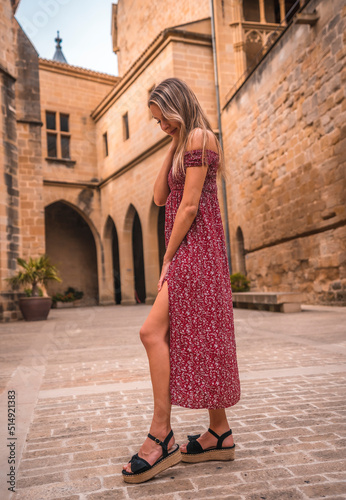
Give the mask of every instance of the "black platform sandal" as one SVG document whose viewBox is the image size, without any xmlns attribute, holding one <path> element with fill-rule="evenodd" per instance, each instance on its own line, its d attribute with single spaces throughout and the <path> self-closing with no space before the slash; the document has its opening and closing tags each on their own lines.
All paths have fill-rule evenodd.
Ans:
<svg viewBox="0 0 346 500">
<path fill-rule="evenodd" d="M 152 466 L 144 459 L 138 456 L 138 454 L 133 455 L 129 463 L 131 463 L 131 472 L 128 472 L 122 469 L 123 478 L 125 482 L 135 484 L 147 481 L 159 473 L 177 464 L 181 461 L 181 453 L 178 444 L 175 444 L 170 451 L 167 450 L 168 444 L 173 436 L 173 432 L 172 429 L 163 442 L 153 436 L 149 432 L 148 437 L 161 446 L 163 454 Z"/>
<path fill-rule="evenodd" d="M 230 461 L 235 459 L 235 444 L 231 447 L 222 447 L 223 440 L 232 434 L 232 430 L 230 430 L 220 436 L 213 431 L 209 427 L 208 432 L 210 433 L 218 439 L 217 446 L 212 448 L 208 448 L 204 450 L 200 444 L 197 440 L 200 436 L 200 434 L 191 436 L 188 436 L 189 443 L 187 445 L 187 452 L 181 452 L 182 460 L 184 462 L 192 463 L 196 463 L 215 460 Z"/>
</svg>

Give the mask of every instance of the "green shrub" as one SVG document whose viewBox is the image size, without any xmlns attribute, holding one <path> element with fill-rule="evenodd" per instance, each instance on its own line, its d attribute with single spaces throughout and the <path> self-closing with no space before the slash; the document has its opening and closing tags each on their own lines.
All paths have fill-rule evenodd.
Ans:
<svg viewBox="0 0 346 500">
<path fill-rule="evenodd" d="M 243 274 L 238 272 L 239 273 L 235 273 L 230 276 L 231 283 L 231 287 L 233 292 L 245 292 L 250 290 L 250 281 Z"/>
<path fill-rule="evenodd" d="M 73 287 L 68 287 L 68 289 L 63 293 L 58 293 L 56 294 L 52 297 L 53 303 L 60 302 L 72 302 L 78 300 L 82 298 L 84 294 L 84 292 L 75 290 Z"/>
<path fill-rule="evenodd" d="M 25 292 L 27 296 L 38 297 L 43 295 L 39 285 L 42 284 L 46 286 L 51 279 L 60 282 L 62 281 L 58 276 L 58 271 L 54 265 L 50 264 L 49 257 L 45 254 L 35 258 L 30 257 L 26 260 L 22 258 L 17 258 L 17 262 L 21 268 L 14 276 L 6 279 L 12 286 L 15 289 L 20 286 L 28 285 L 32 288 L 25 290 L 31 290 Z"/>
</svg>

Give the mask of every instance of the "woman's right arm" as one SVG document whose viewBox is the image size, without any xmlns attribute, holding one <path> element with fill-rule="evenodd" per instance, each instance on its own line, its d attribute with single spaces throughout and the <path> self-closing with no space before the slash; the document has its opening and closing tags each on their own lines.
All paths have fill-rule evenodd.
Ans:
<svg viewBox="0 0 346 500">
<path fill-rule="evenodd" d="M 165 205 L 167 199 L 170 192 L 168 184 L 168 175 L 171 168 L 175 151 L 177 147 L 177 140 L 173 137 L 172 142 L 165 158 L 154 185 L 154 202 L 157 206 L 161 206 Z"/>
</svg>

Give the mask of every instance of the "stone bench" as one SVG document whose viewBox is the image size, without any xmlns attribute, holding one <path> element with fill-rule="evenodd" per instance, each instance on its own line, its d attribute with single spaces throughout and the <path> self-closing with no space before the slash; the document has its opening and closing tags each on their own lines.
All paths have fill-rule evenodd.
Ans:
<svg viewBox="0 0 346 500">
<path fill-rule="evenodd" d="M 304 300 L 304 294 L 295 292 L 233 292 L 233 303 L 234 307 L 250 309 L 269 310 L 268 311 L 289 313 L 290 312 L 297 312 L 301 311 L 301 304 Z"/>
</svg>

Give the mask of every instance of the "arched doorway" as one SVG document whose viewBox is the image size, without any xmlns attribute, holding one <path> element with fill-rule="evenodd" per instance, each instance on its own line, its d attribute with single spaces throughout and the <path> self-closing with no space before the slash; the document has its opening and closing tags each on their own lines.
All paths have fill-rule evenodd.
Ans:
<svg viewBox="0 0 346 500">
<path fill-rule="evenodd" d="M 112 283 L 114 291 L 114 299 L 116 304 L 121 304 L 121 288 L 120 271 L 119 250 L 118 237 L 115 225 L 112 217 L 108 216 L 105 226 L 104 235 L 104 247 L 106 263 L 106 268 L 108 269 L 108 273 L 112 275 Z"/>
<path fill-rule="evenodd" d="M 115 300 L 116 304 L 121 304 L 121 287 L 120 270 L 119 251 L 118 238 L 116 228 L 114 223 L 112 220 L 112 260 L 113 266 L 114 288 Z"/>
<path fill-rule="evenodd" d="M 238 227 L 236 232 L 237 250 L 238 262 L 238 266 L 239 272 L 240 272 L 245 275 L 246 275 L 246 270 L 245 253 L 244 240 L 243 233 L 240 227 Z"/>
<path fill-rule="evenodd" d="M 47 288 L 50 295 L 53 295 L 58 292 L 63 293 L 67 288 L 71 287 L 84 293 L 81 303 L 83 305 L 93 305 L 98 304 L 99 300 L 96 245 L 93 234 L 86 220 L 73 208 L 68 204 L 62 201 L 59 201 L 45 207 L 45 229 L 46 251 L 52 263 L 57 266 L 62 283 L 54 282 L 50 283 Z"/>
<path fill-rule="evenodd" d="M 140 220 L 137 212 L 134 208 L 135 211 L 133 219 L 132 230 L 132 240 L 133 262 L 134 270 L 135 292 L 135 298 L 138 303 L 145 303 L 146 296 L 145 279 L 144 264 L 143 249 L 143 245 L 142 230 Z"/>
<path fill-rule="evenodd" d="M 157 224 L 158 240 L 159 263 L 159 272 L 161 272 L 161 270 L 163 262 L 164 255 L 166 250 L 165 245 L 165 206 L 160 206 L 162 207 L 159 207 Z"/>
</svg>

